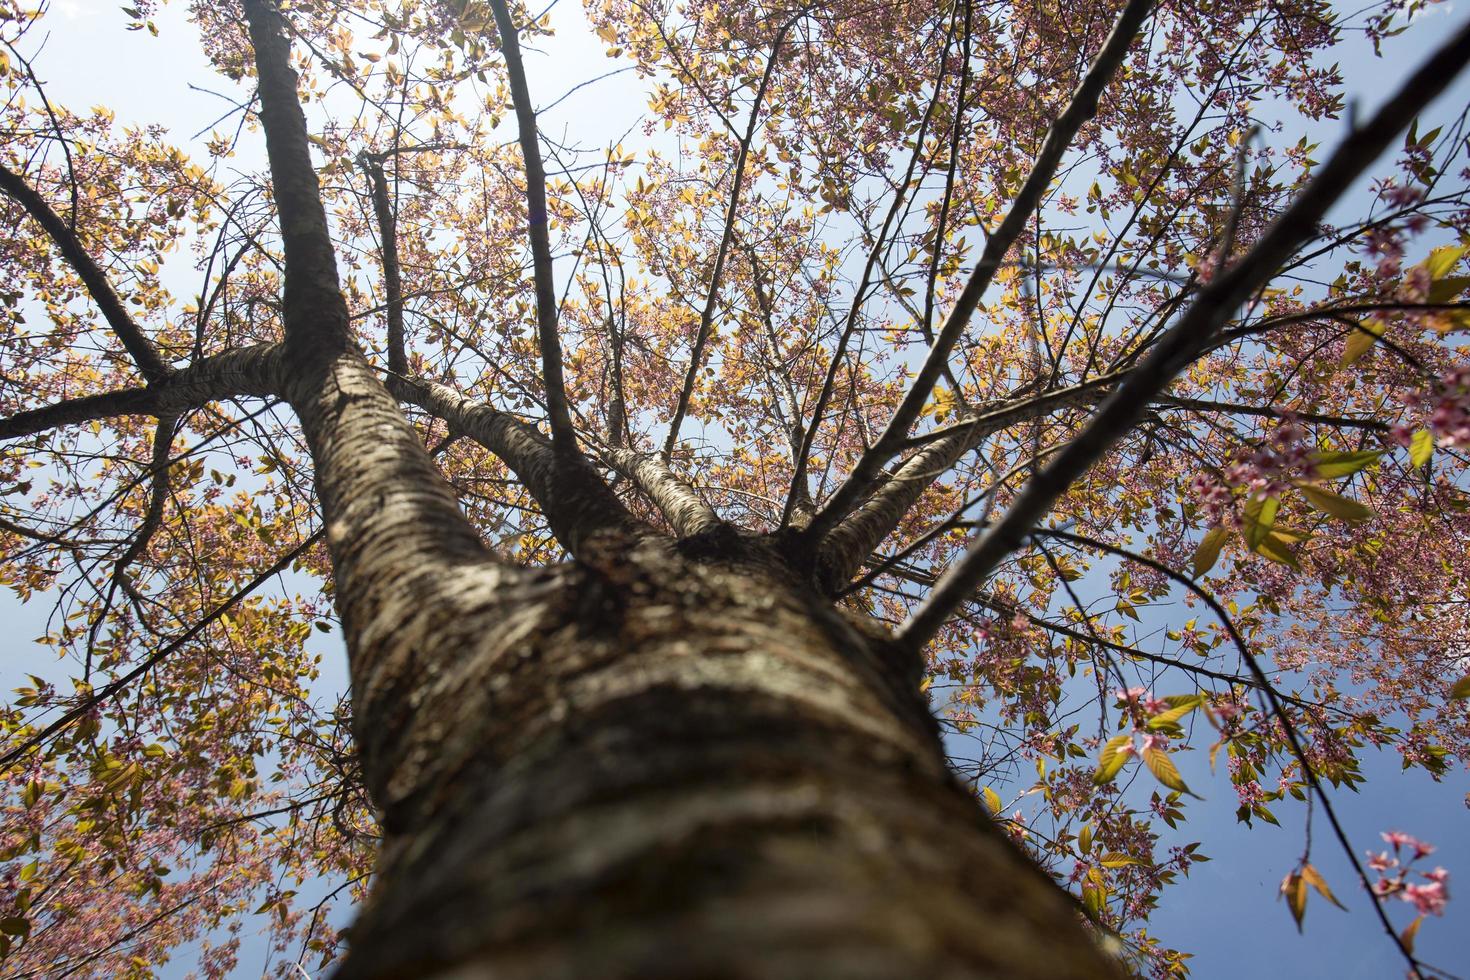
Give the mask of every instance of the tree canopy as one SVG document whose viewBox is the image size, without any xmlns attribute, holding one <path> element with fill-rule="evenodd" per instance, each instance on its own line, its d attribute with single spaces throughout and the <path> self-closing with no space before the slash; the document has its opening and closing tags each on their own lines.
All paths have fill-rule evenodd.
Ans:
<svg viewBox="0 0 1470 980">
<path fill-rule="evenodd" d="M 189 10 L 231 106 L 198 136 L 118 124 L 100 79 L 93 107 L 48 96 L 50 10 L 0 0 L 0 575 L 18 600 L 55 606 L 40 647 L 7 650 L 7 668 L 29 674 L 0 713 L 0 958 L 7 976 L 149 976 L 188 942 L 202 976 L 229 974 L 249 931 L 267 928 L 280 972 L 324 969 L 340 951 L 340 911 L 369 886 L 379 830 L 360 775 L 348 692 L 323 690 L 312 635 L 341 631 L 315 454 L 278 372 L 306 350 L 288 269 L 321 268 L 307 185 L 283 181 L 285 152 L 310 153 L 342 282 L 346 334 L 405 412 L 483 543 L 513 565 L 537 568 L 585 555 L 600 528 L 634 526 L 690 542 L 738 533 L 773 540 L 829 599 L 924 657 L 923 681 L 956 773 L 1142 974 L 1184 975 L 1188 961 L 1150 934 L 1148 917 L 1210 843 L 1175 845 L 1201 795 L 1235 798 L 1241 822 L 1274 824 L 1283 807 L 1311 807 L 1320 828 L 1281 886 L 1298 923 L 1308 901 L 1368 900 L 1411 968 L 1419 923 L 1444 912 L 1448 875 L 1401 832 L 1370 856 L 1337 825 L 1333 791 L 1359 787 L 1363 754 L 1387 748 L 1438 778 L 1470 764 L 1470 299 L 1470 132 L 1464 107 L 1432 102 L 1470 58 L 1470 28 L 1448 34 L 1374 107 L 1348 104 L 1337 51 L 1365 57 L 1435 6 L 1419 0 L 1348 10 L 1317 0 L 1141 0 L 1075 5 L 1006 0 L 800 4 L 587 0 L 585 15 L 611 60 L 569 69 L 560 91 L 532 91 L 524 64 L 551 30 L 548 11 L 495 0 L 295 0 L 278 6 L 290 50 L 264 51 L 239 3 L 194 0 Z M 642 123 L 608 146 L 536 124 L 567 89 L 616 69 L 633 73 L 648 100 Z M 1362 882 L 1324 880 L 1313 848 L 1351 852 Z M 306 145 L 261 142 L 289 129 L 296 93 L 306 112 Z M 1211 786 L 1186 785 L 1179 759 L 1207 756 Z M 136 0 L 127 27 L 157 33 L 155 0 Z"/>
</svg>

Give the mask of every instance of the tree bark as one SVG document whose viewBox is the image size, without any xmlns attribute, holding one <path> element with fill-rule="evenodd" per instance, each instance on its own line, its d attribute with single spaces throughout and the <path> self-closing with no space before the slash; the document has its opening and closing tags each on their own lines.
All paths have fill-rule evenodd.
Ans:
<svg viewBox="0 0 1470 980">
<path fill-rule="evenodd" d="M 1062 892 L 999 833 L 948 773 L 936 726 L 918 692 L 922 660 L 837 610 L 783 560 L 775 538 L 747 536 L 707 516 L 670 472 L 642 473 L 655 501 L 687 528 L 678 544 L 632 522 L 564 430 L 546 447 L 532 431 L 464 405 L 432 386 L 398 383 L 399 393 L 444 403 L 463 431 L 513 458 L 575 561 L 535 570 L 512 567 L 484 548 L 396 403 L 353 344 L 279 13 L 267 0 L 245 0 L 286 256 L 282 393 L 297 414 L 310 450 L 349 657 L 354 731 L 365 786 L 379 812 L 385 837 L 371 894 L 353 928 L 339 978 L 725 978 L 1098 977 L 1112 973 Z"/>
<path fill-rule="evenodd" d="M 879 635 L 834 609 L 781 564 L 767 540 L 728 533 L 683 542 L 605 538 L 602 553 L 534 574 L 493 567 L 467 572 L 431 624 L 420 617 L 399 636 L 426 668 L 356 703 L 365 774 L 384 819 L 385 843 L 372 895 L 351 932 L 350 952 L 337 977 L 577 978 L 1094 977 L 1115 975 L 1064 897 L 994 826 L 947 772 L 936 726 L 912 676 Z M 386 565 L 374 574 L 407 576 L 416 570 Z"/>
</svg>

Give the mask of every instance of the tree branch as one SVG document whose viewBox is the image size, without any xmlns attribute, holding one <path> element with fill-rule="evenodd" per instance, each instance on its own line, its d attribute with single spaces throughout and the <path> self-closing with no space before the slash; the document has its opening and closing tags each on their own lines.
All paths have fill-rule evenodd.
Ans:
<svg viewBox="0 0 1470 980">
<path fill-rule="evenodd" d="M 755 96 L 745 134 L 740 139 L 733 176 L 733 184 L 725 218 L 723 233 L 717 251 L 691 355 L 691 360 L 678 401 L 675 408 L 662 454 L 667 460 L 677 444 L 679 434 L 703 360 L 718 302 L 719 288 L 729 249 L 733 239 L 747 160 L 757 127 L 761 107 L 779 58 L 780 48 L 786 33 L 795 22 L 794 18 L 787 20 L 777 32 Z"/>
<path fill-rule="evenodd" d="M 690 485 L 675 473 L 664 456 L 640 453 L 626 448 L 609 447 L 600 454 L 607 463 L 634 483 L 653 503 L 681 538 L 694 536 L 722 526 L 724 522 Z"/>
<path fill-rule="evenodd" d="M 56 428 L 120 416 L 136 415 L 161 417 L 201 407 L 209 402 L 240 396 L 266 397 L 278 394 L 282 384 L 282 350 L 279 345 L 269 344 L 242 348 L 212 356 L 186 368 L 174 371 L 164 381 L 145 387 L 126 388 L 64 400 L 0 419 L 0 439 L 20 438 Z"/>
<path fill-rule="evenodd" d="M 505 0 L 491 0 L 490 4 L 499 33 L 519 129 L 519 141 L 525 165 L 529 236 L 532 254 L 536 306 L 544 385 L 553 444 L 560 450 L 575 451 L 576 441 L 567 401 L 563 370 L 563 357 L 558 329 L 558 307 L 555 293 L 550 245 L 544 168 L 538 142 L 536 114 L 532 106 L 519 46 L 518 35 Z"/>
<path fill-rule="evenodd" d="M 395 375 L 407 375 L 408 369 L 405 340 L 403 298 L 396 235 L 396 221 L 382 165 L 382 155 L 363 152 L 358 159 L 369 180 L 372 200 L 378 226 L 386 299 L 388 369 Z"/>
<path fill-rule="evenodd" d="M 636 532 L 641 527 L 581 453 L 568 454 L 561 451 L 534 427 L 509 414 L 472 401 L 446 385 L 420 379 L 396 379 L 391 389 L 398 397 L 445 421 L 453 431 L 463 434 L 500 458 L 515 474 L 540 507 L 558 540 L 574 557 L 594 534 L 604 531 Z"/>
<path fill-rule="evenodd" d="M 172 370 L 164 361 L 153 344 L 129 315 L 122 301 L 113 289 L 106 275 L 82 245 L 76 234 L 21 177 L 0 164 L 0 190 L 17 202 L 42 228 L 80 278 L 89 294 L 147 382 L 151 383 L 163 380 Z"/>
<path fill-rule="evenodd" d="M 947 363 L 948 357 L 1013 243 L 1019 237 L 1049 186 L 1062 156 L 1082 126 L 1094 116 L 1100 96 L 1120 66 L 1151 9 L 1153 0 L 1129 0 L 1116 21 L 1112 31 L 1063 113 L 1050 128 L 1030 174 L 1003 221 L 988 238 L 981 257 L 895 413 L 877 442 L 860 457 L 846 480 L 818 514 L 806 533 L 817 541 L 848 514 L 878 477 L 884 464 L 899 450 Z"/>
<path fill-rule="evenodd" d="M 1424 63 L 1366 125 L 1351 132 L 1342 145 L 1318 171 L 1293 204 L 1277 218 L 1248 253 L 1202 288 L 1195 302 L 1107 400 L 1086 428 L 1025 487 L 1008 512 L 949 570 L 900 633 L 900 641 L 915 652 L 935 634 L 953 609 L 1030 533 L 1033 526 L 1050 511 L 1056 500 L 1133 426 L 1149 404 L 1203 350 L 1244 301 L 1257 291 L 1314 231 L 1329 209 L 1423 107 L 1444 89 L 1470 59 L 1470 28 L 1468 24 Z"/>
</svg>

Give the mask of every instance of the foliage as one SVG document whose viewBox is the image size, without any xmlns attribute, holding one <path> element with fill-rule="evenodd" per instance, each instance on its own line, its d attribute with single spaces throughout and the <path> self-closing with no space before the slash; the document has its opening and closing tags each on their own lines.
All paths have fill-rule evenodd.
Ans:
<svg viewBox="0 0 1470 980">
<path fill-rule="evenodd" d="M 493 4 L 298 0 L 287 7 L 316 161 L 358 341 L 387 376 L 439 383 L 505 416 L 541 425 L 558 393 L 546 383 L 526 225 L 550 228 L 566 403 L 580 442 L 637 517 L 670 523 L 627 459 L 660 457 L 725 518 L 755 532 L 822 527 L 832 548 L 822 580 L 851 609 L 897 626 L 1141 364 L 1202 292 L 1250 254 L 1326 160 L 1346 109 L 1335 51 L 1389 41 L 1423 5 L 1390 3 L 1351 15 L 1317 0 L 1169 0 L 1159 4 L 1016 230 L 912 427 L 884 432 L 1031 174 L 1047 138 L 1112 30 L 1119 6 L 990 1 L 799 6 L 587 0 L 591 29 L 648 90 L 646 123 L 620 145 L 591 147 L 540 134 L 548 173 L 545 215 L 528 208 L 526 169 Z M 130 321 L 171 371 L 281 336 L 282 242 L 257 134 L 251 47 L 237 4 L 194 0 L 190 13 L 240 107 L 192 145 L 45 97 L 42 11 L 0 0 L 0 162 L 14 179 L 0 196 L 1 575 L 18 598 L 57 606 L 42 645 L 54 654 L 1 711 L 0 946 L 7 974 L 150 976 L 178 945 L 204 938 L 197 969 L 214 977 L 232 969 L 249 912 L 266 919 L 282 972 L 329 963 L 339 940 L 328 904 L 295 898 L 313 880 L 360 897 L 374 857 L 375 821 L 355 780 L 348 702 L 323 687 L 309 637 L 336 629 L 308 447 L 279 401 L 242 394 L 17 431 L 46 406 L 154 382 L 126 335 Z M 1185 958 L 1147 933 L 1148 914 L 1209 844 L 1173 844 L 1195 796 L 1236 795 L 1241 821 L 1272 823 L 1314 786 L 1358 788 L 1362 753 L 1387 746 L 1438 778 L 1470 762 L 1467 450 L 1470 446 L 1470 209 L 1465 116 L 1424 116 L 1347 210 L 1315 230 L 1188 363 L 931 637 L 926 682 L 960 774 L 998 817 L 1030 800 L 1011 830 L 1152 973 L 1185 974 Z M 528 565 L 566 557 L 526 479 L 421 401 L 407 408 L 469 516 L 494 548 Z M 1378 894 L 1441 912 L 1445 879 L 1380 856 Z M 1282 888 L 1299 922 L 1309 889 L 1337 901 L 1306 856 Z M 115 316 L 61 242 L 69 232 L 100 269 L 124 312 Z M 829 505 L 880 444 L 890 449 L 870 482 L 842 514 Z M 1178 760 L 1203 751 L 1232 789 L 1186 785 Z M 157 31 L 151 1 L 124 10 L 134 27 Z M 516 11 L 527 46 L 551 27 Z M 31 188 L 56 219 L 50 228 L 15 186 Z"/>
</svg>

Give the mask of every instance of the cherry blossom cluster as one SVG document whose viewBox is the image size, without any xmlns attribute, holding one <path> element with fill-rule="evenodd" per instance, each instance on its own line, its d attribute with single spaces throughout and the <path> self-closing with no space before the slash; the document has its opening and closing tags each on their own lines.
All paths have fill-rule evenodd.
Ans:
<svg viewBox="0 0 1470 980">
<path fill-rule="evenodd" d="M 1363 250 L 1377 262 L 1376 272 L 1382 278 L 1392 278 L 1400 272 L 1405 249 L 1404 233 L 1413 236 L 1421 232 L 1428 224 L 1427 216 L 1416 214 L 1408 214 L 1400 224 L 1388 223 L 1376 224 L 1364 234 Z M 1386 180 L 1378 188 L 1379 198 L 1395 210 L 1404 210 L 1418 203 L 1423 197 L 1422 189 L 1401 185 L 1392 180 Z"/>
<path fill-rule="evenodd" d="M 1470 363 L 1451 368 L 1441 377 L 1429 398 L 1414 392 L 1405 396 L 1404 401 L 1411 408 L 1425 407 L 1429 409 L 1426 425 L 1438 445 L 1445 448 L 1470 448 Z M 1393 430 L 1393 437 L 1403 445 L 1408 445 L 1415 429 L 1407 425 L 1398 425 Z"/>
<path fill-rule="evenodd" d="M 1384 841 L 1392 846 L 1393 851 L 1368 852 L 1368 866 L 1381 877 L 1373 885 L 1373 892 L 1380 900 L 1395 895 L 1414 906 L 1419 914 L 1442 915 L 1449 899 L 1447 885 L 1449 873 L 1440 866 L 1430 871 L 1416 871 L 1422 882 L 1407 880 L 1414 863 L 1434 852 L 1434 847 L 1402 832 L 1391 831 L 1380 834 Z"/>
<path fill-rule="evenodd" d="M 1264 444 L 1224 470 L 1223 477 L 1207 472 L 1198 474 L 1191 483 L 1191 489 L 1208 521 L 1213 524 L 1222 523 L 1231 515 L 1235 489 L 1244 489 L 1250 497 L 1261 499 L 1281 493 L 1290 487 L 1292 479 L 1303 474 L 1308 467 L 1310 450 L 1305 440 L 1307 430 L 1293 417 L 1286 415 L 1279 426 L 1271 432 Z"/>
</svg>

